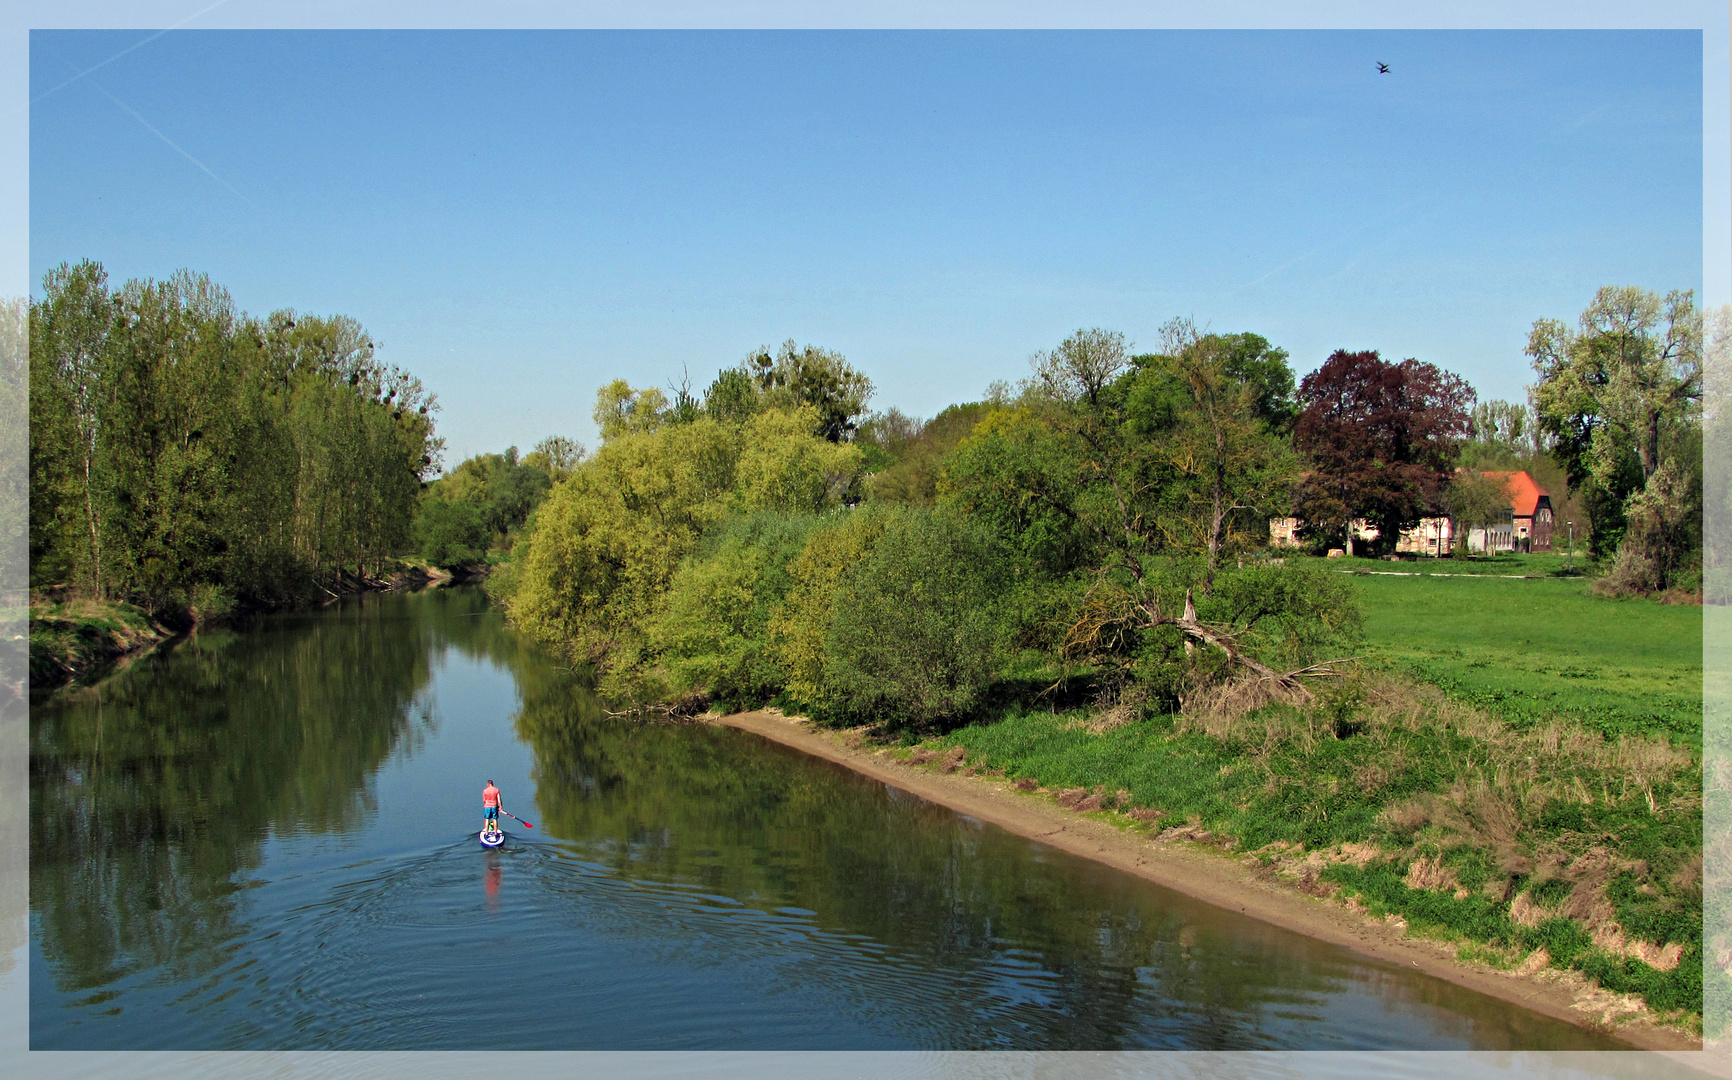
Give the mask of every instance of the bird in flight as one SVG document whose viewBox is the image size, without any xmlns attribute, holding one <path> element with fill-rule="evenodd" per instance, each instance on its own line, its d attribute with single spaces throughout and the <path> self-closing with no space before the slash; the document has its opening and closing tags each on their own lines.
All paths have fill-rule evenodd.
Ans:
<svg viewBox="0 0 1732 1080">
<path fill-rule="evenodd" d="M 1382 74 L 1390 73 L 1390 67 L 1385 63 L 1381 62 L 1377 62 L 1378 72 Z"/>
</svg>

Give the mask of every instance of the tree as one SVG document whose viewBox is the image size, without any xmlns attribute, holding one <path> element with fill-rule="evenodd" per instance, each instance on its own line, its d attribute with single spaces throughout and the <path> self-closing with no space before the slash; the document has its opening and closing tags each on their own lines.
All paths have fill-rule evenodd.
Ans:
<svg viewBox="0 0 1732 1080">
<path fill-rule="evenodd" d="M 789 338 L 773 356 L 766 347 L 750 355 L 739 368 L 758 386 L 765 404 L 783 408 L 807 405 L 816 410 L 818 421 L 815 432 L 830 442 L 846 441 L 855 431 L 858 419 L 864 416 L 874 389 L 871 380 L 851 366 L 840 353 L 810 345 L 799 347 Z"/>
<path fill-rule="evenodd" d="M 1486 469 L 1507 469 L 1520 468 L 1545 451 L 1544 438 L 1537 416 L 1530 405 L 1499 400 L 1478 402 L 1471 410 L 1468 441 L 1462 447 L 1462 461 L 1464 465 Z"/>
<path fill-rule="evenodd" d="M 550 481 L 555 483 L 565 478 L 585 456 L 586 449 L 581 442 L 564 436 L 550 435 L 538 442 L 529 454 L 524 456 L 523 464 L 540 469 L 546 473 Z"/>
<path fill-rule="evenodd" d="M 74 267 L 63 263 L 44 277 L 44 301 L 32 305 L 31 335 L 32 402 L 32 486 L 33 492 L 32 533 L 46 532 L 47 516 L 54 509 L 54 492 L 64 484 L 76 490 L 88 543 L 87 578 L 90 595 L 100 599 L 105 595 L 102 543 L 104 528 L 99 432 L 107 337 L 114 318 L 114 303 L 109 294 L 105 269 L 88 259 Z"/>
<path fill-rule="evenodd" d="M 415 540 L 418 551 L 433 565 L 448 568 L 466 566 L 481 562 L 485 557 L 490 535 L 480 507 L 470 502 L 442 498 L 429 494 L 423 498 L 420 512 L 415 525 Z"/>
<path fill-rule="evenodd" d="M 1442 503 L 1458 526 L 1458 546 L 1463 555 L 1467 554 L 1468 531 L 1474 527 L 1486 530 L 1488 555 L 1490 551 L 1490 529 L 1493 525 L 1510 521 L 1512 501 L 1505 481 L 1478 470 L 1464 470 L 1457 472 L 1443 493 Z"/>
<path fill-rule="evenodd" d="M 948 406 L 928 422 L 910 418 L 894 408 L 874 416 L 861 426 L 856 442 L 867 452 L 869 466 L 875 469 L 866 486 L 874 501 L 929 507 L 935 504 L 943 458 L 972 432 L 981 419 L 997 407 L 983 402 Z"/>
<path fill-rule="evenodd" d="M 764 511 L 811 513 L 835 508 L 859 479 L 861 454 L 858 446 L 833 444 L 814 434 L 819 414 L 811 407 L 763 410 L 740 425 L 703 413 L 690 422 L 630 431 L 631 410 L 616 407 L 633 392 L 618 380 L 599 391 L 597 413 L 622 415 L 628 422 L 548 494 L 514 548 L 513 569 L 493 586 L 517 625 L 549 644 L 600 664 L 627 665 L 641 657 L 642 629 L 683 563 L 707 532 L 731 514 Z"/>
<path fill-rule="evenodd" d="M 1664 297 L 1636 287 L 1603 287 L 1580 317 L 1577 330 L 1551 319 L 1536 320 L 1526 346 L 1540 380 L 1532 392 L 1533 404 L 1573 485 L 1597 488 L 1594 551 L 1602 554 L 1607 545 L 1602 518 L 1622 517 L 1623 532 L 1607 582 L 1613 589 L 1664 590 L 1683 567 L 1699 530 L 1700 503 L 1692 497 L 1692 483 L 1699 489 L 1699 457 L 1679 452 L 1693 438 L 1699 438 L 1701 420 L 1703 323 L 1690 291 L 1673 291 Z"/>
<path fill-rule="evenodd" d="M 634 389 L 624 379 L 615 379 L 598 390 L 597 401 L 592 414 L 604 442 L 627 434 L 653 432 L 668 423 L 670 408 L 665 394 L 657 388 Z"/>
<path fill-rule="evenodd" d="M 1707 472 L 1716 482 L 1705 490 L 1704 504 L 1705 574 L 1704 589 L 1706 602 L 1725 604 L 1732 595 L 1732 549 L 1732 472 L 1727 471 L 1726 462 L 1732 462 L 1732 303 L 1710 310 L 1707 321 L 1704 391 L 1704 430 L 1705 458 L 1720 464 Z"/>
<path fill-rule="evenodd" d="M 758 386 L 750 375 L 737 367 L 721 371 L 706 391 L 703 402 L 703 410 L 718 422 L 743 423 L 758 411 L 762 405 Z"/>
<path fill-rule="evenodd" d="M 1122 335 L 1097 329 L 1076 332 L 1056 349 L 1032 357 L 1033 374 L 1016 409 L 1001 408 L 981 420 L 948 460 L 942 488 L 948 500 L 992 522 L 1013 545 L 1053 576 L 1108 565 L 1139 579 L 1147 557 L 1198 556 L 1205 562 L 1204 589 L 1212 586 L 1212 571 L 1228 554 L 1254 543 L 1291 482 L 1292 462 L 1277 427 L 1283 420 L 1284 355 L 1255 335 L 1200 335 L 1188 322 L 1174 321 L 1162 330 L 1167 353 L 1130 357 Z"/>
<path fill-rule="evenodd" d="M 786 673 L 766 627 L 791 587 L 789 563 L 804 550 L 807 538 L 820 519 L 814 515 L 769 511 L 727 519 L 705 539 L 699 551 L 682 565 L 646 629 L 648 652 L 664 665 L 675 691 L 702 690 L 721 702 L 747 707 L 763 704 L 786 682 Z"/>
<path fill-rule="evenodd" d="M 1474 392 L 1462 378 L 1411 358 L 1395 364 L 1383 361 L 1375 351 L 1335 351 L 1319 369 L 1304 378 L 1297 397 L 1302 410 L 1294 430 L 1294 446 L 1308 458 L 1310 471 L 1298 487 L 1294 508 L 1312 534 L 1343 539 L 1354 519 L 1365 518 L 1378 528 L 1380 548 L 1392 549 L 1402 529 L 1410 528 L 1433 509 L 1457 459 L 1461 442 L 1468 436 Z"/>
<path fill-rule="evenodd" d="M 1153 447 L 1151 462 L 1158 492 L 1154 522 L 1166 549 L 1202 553 L 1204 570 L 1200 586 L 1205 593 L 1213 589 L 1215 572 L 1224 557 L 1258 544 L 1298 470 L 1280 430 L 1291 418 L 1292 372 L 1285 366 L 1285 354 L 1256 335 L 1199 335 L 1188 321 L 1174 320 L 1163 332 L 1171 355 L 1135 358 L 1136 372 L 1126 377 L 1126 424 L 1132 437 Z"/>
<path fill-rule="evenodd" d="M 342 573 L 407 549 L 421 481 L 440 451 L 430 414 L 437 404 L 411 375 L 374 359 L 374 343 L 354 319 L 297 317 L 286 310 L 259 321 L 235 310 L 227 292 L 204 276 L 180 270 L 163 281 L 134 280 L 112 291 L 99 264 L 60 267 L 45 276 L 43 301 L 31 304 L 30 369 L 31 575 L 40 584 L 68 585 L 91 597 L 130 599 L 157 610 L 184 609 L 192 593 L 269 601 L 305 594 L 322 575 Z"/>
<path fill-rule="evenodd" d="M 1212 624 L 1206 612 L 1225 610 L 1208 598 L 1230 578 L 1226 558 L 1261 541 L 1269 512 L 1284 503 L 1296 466 L 1277 427 L 1281 422 L 1284 355 L 1251 336 L 1198 334 L 1187 322 L 1177 321 L 1162 330 L 1166 353 L 1129 357 L 1121 336 L 1098 330 L 1077 332 L 1057 349 L 1033 357 L 1034 374 L 1016 407 L 989 414 L 946 462 L 943 502 L 995 527 L 1017 559 L 1049 580 L 1085 572 L 1094 579 L 1089 601 L 1068 610 L 1066 657 L 1080 663 L 1106 662 L 1122 649 L 1141 649 L 1156 631 L 1187 647 L 1154 663 L 1190 671 L 1195 648 L 1221 660 L 1223 672 L 1240 668 L 1292 681 L 1263 667 L 1243 638 L 1263 615 L 1239 626 Z M 1165 594 L 1180 580 L 1177 607 Z"/>
<path fill-rule="evenodd" d="M 0 595 L 16 597 L 28 589 L 28 503 L 29 499 L 28 444 L 28 348 L 29 302 L 21 298 L 0 298 Z M 21 603 L 8 598 L 7 606 L 22 607 Z"/>
<path fill-rule="evenodd" d="M 826 678 L 833 699 L 855 717 L 898 724 L 926 724 L 965 715 L 997 673 L 1005 640 L 996 609 L 1006 574 L 997 538 L 981 524 L 947 518 L 939 512 L 909 509 L 891 515 L 882 537 L 867 556 L 844 575 L 825 640 Z"/>
</svg>

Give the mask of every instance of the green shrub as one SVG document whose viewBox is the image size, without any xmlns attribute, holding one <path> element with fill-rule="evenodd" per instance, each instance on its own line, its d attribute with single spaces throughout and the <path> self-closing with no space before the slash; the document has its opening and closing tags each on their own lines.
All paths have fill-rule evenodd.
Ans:
<svg viewBox="0 0 1732 1080">
<path fill-rule="evenodd" d="M 767 512 L 727 519 L 680 568 L 655 615 L 646 623 L 646 651 L 660 657 L 675 691 L 701 690 L 728 705 L 757 705 L 771 698 L 787 679 L 781 661 L 769 642 L 768 622 L 790 587 L 788 564 L 803 550 L 808 536 L 820 520 L 817 516 Z"/>
<path fill-rule="evenodd" d="M 1005 575 L 1005 558 L 992 533 L 983 526 L 935 512 L 907 510 L 889 517 L 883 536 L 868 555 L 843 577 L 825 643 L 830 694 L 846 714 L 895 726 L 918 725 L 965 715 L 996 675 L 1007 640 L 997 601 Z"/>
</svg>

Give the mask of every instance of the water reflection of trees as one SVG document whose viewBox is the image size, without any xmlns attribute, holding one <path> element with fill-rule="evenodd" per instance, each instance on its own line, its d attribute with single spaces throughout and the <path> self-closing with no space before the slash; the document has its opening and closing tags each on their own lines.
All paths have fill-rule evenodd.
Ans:
<svg viewBox="0 0 1732 1080">
<path fill-rule="evenodd" d="M 1054 852 L 1043 862 L 1028 841 L 961 820 L 949 811 L 730 730 L 699 726 L 639 725 L 605 719 L 594 698 L 552 672 L 520 669 L 518 732 L 536 748 L 537 805 L 550 835 L 567 839 L 583 857 L 635 878 L 691 884 L 766 911 L 790 907 L 808 910 L 819 927 L 876 941 L 947 997 L 920 1021 L 955 1028 L 956 1044 L 1104 1048 L 1124 1045 L 1257 1046 L 1266 1006 L 1302 1003 L 1339 981 L 1317 967 L 1316 959 L 1234 939 L 1244 926 L 1214 919 L 1199 904 L 1161 902 L 1140 884 Z M 1001 997 L 1006 962 L 1038 966 L 1046 976 L 1019 980 L 1016 996 L 1038 981 L 1038 999 L 1018 1008 Z"/>
<path fill-rule="evenodd" d="M 204 632 L 144 658 L 102 683 L 39 703 L 31 718 L 30 902 L 40 921 L 42 946 L 62 990 L 101 987 L 129 973 L 157 968 L 176 980 L 219 964 L 238 933 L 237 898 L 268 834 L 327 833 L 352 828 L 370 808 L 367 781 L 426 713 L 416 702 L 430 678 L 432 652 L 446 638 L 443 605 L 435 597 L 356 597 L 326 610 L 268 617 L 235 631 Z"/>
</svg>

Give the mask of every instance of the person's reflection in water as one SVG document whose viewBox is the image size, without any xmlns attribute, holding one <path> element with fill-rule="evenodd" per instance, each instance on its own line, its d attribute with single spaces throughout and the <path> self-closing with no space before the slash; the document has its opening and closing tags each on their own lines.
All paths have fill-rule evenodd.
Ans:
<svg viewBox="0 0 1732 1080">
<path fill-rule="evenodd" d="M 499 894 L 502 877 L 502 870 L 499 853 L 495 850 L 490 850 L 485 853 L 486 865 L 484 880 L 488 910 L 496 914 L 500 910 Z"/>
</svg>

